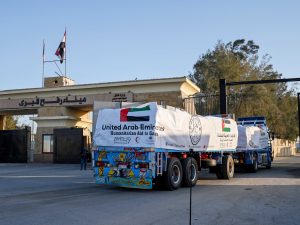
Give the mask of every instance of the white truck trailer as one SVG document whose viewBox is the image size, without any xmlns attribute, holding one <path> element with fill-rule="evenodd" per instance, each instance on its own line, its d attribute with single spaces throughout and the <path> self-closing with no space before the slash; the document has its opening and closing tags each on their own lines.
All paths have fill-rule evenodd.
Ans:
<svg viewBox="0 0 300 225">
<path fill-rule="evenodd" d="M 209 167 L 214 167 L 218 178 L 229 179 L 233 177 L 234 171 L 234 163 L 232 155 L 236 150 L 238 137 L 237 123 L 231 119 L 209 116 L 205 117 L 191 114 L 176 108 L 167 106 L 163 107 L 152 102 L 135 107 L 114 109 L 103 109 L 99 110 L 94 130 L 93 143 L 93 155 L 92 153 L 94 176 L 97 184 L 104 184 L 135 188 L 151 189 L 153 185 L 166 187 L 166 189 L 173 190 L 182 186 L 194 186 L 198 178 L 198 173 L 202 166 L 202 161 L 205 168 L 207 166 L 208 158 L 201 160 L 202 154 L 213 155 L 210 159 Z"/>
</svg>

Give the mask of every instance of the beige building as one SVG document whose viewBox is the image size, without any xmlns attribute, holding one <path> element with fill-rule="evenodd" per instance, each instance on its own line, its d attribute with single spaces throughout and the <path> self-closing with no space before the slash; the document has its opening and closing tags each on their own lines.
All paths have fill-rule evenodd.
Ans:
<svg viewBox="0 0 300 225">
<path fill-rule="evenodd" d="M 76 85 L 72 79 L 65 77 L 49 77 L 44 80 L 44 88 L 33 88 L 13 90 L 0 91 L 0 129 L 5 131 L 5 116 L 10 115 L 30 115 L 35 114 L 38 116 L 30 118 L 37 123 L 37 132 L 35 137 L 34 162 L 53 162 L 53 150 L 57 145 L 53 147 L 53 133 L 55 129 L 64 128 L 81 128 L 84 137 L 84 141 L 83 145 L 88 146 L 91 141 L 92 123 L 91 112 L 95 101 L 106 102 L 148 102 L 153 101 L 181 108 L 184 108 L 184 99 L 201 91 L 192 81 L 185 77 L 167 78 L 163 79 L 135 80 L 128 81 L 88 84 Z"/>
</svg>

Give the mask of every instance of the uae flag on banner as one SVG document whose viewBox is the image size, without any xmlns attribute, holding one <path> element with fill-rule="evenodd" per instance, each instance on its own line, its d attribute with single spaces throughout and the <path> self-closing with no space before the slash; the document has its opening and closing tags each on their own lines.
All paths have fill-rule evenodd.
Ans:
<svg viewBox="0 0 300 225">
<path fill-rule="evenodd" d="M 150 106 L 149 105 L 141 108 L 125 108 L 120 110 L 120 122 L 124 122 L 141 121 L 149 121 L 150 117 L 149 114 L 148 116 L 150 110 Z"/>
<path fill-rule="evenodd" d="M 66 39 L 66 30 L 63 37 L 63 38 L 58 47 L 55 53 L 56 57 L 57 55 L 60 60 L 60 63 L 63 63 L 65 55 Z"/>
</svg>

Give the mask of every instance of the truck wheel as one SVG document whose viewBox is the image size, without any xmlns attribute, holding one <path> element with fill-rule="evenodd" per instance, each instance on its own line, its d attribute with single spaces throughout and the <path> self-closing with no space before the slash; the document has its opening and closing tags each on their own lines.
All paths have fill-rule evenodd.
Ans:
<svg viewBox="0 0 300 225">
<path fill-rule="evenodd" d="M 250 172 L 255 173 L 258 171 L 258 166 L 257 155 L 254 155 L 253 159 L 253 163 L 254 164 L 250 165 L 249 170 Z"/>
<path fill-rule="evenodd" d="M 169 159 L 168 160 L 168 164 L 166 173 L 164 177 L 164 180 L 165 188 L 169 190 L 174 190 L 178 189 L 181 185 L 182 180 L 182 176 L 183 172 L 182 171 L 182 167 L 180 162 L 178 158 L 173 157 Z"/>
<path fill-rule="evenodd" d="M 222 171 L 221 170 L 222 175 L 222 179 L 229 179 L 233 178 L 234 174 L 234 163 L 233 159 L 231 155 L 225 155 L 224 157 L 223 155 L 222 162 L 222 167 L 221 165 Z"/>
<path fill-rule="evenodd" d="M 198 178 L 198 168 L 197 163 L 195 159 L 191 157 L 187 158 L 182 161 L 183 174 L 183 178 L 182 183 L 183 181 L 183 186 L 189 187 L 191 186 L 195 186 L 197 182 Z"/>
<path fill-rule="evenodd" d="M 271 169 L 272 162 L 272 158 L 270 157 L 269 156 L 268 163 L 266 166 L 266 169 Z"/>
</svg>

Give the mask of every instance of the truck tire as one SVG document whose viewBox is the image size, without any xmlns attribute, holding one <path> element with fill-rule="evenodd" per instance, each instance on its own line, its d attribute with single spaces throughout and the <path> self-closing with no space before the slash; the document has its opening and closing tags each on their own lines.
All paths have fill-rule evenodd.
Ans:
<svg viewBox="0 0 300 225">
<path fill-rule="evenodd" d="M 198 168 L 197 163 L 195 159 L 191 157 L 190 157 L 188 158 L 187 158 L 182 161 L 183 177 L 182 182 L 185 187 L 195 186 L 197 182 L 198 178 Z"/>
<path fill-rule="evenodd" d="M 218 179 L 229 179 L 233 178 L 234 174 L 234 163 L 233 159 L 231 155 L 224 155 L 222 159 L 222 165 L 219 165 L 217 168 L 216 174 Z"/>
<path fill-rule="evenodd" d="M 268 164 L 266 165 L 266 169 L 271 169 L 271 165 L 272 165 L 272 159 L 270 159 L 271 157 L 268 159 Z M 270 160 L 269 159 L 270 159 Z"/>
<path fill-rule="evenodd" d="M 254 173 L 256 173 L 258 170 L 258 164 L 257 157 L 256 153 L 253 157 L 253 164 L 249 166 L 249 172 Z"/>
<path fill-rule="evenodd" d="M 175 190 L 179 188 L 181 186 L 183 174 L 182 166 L 178 158 L 174 157 L 168 159 L 167 171 L 166 172 L 164 175 L 164 185 L 167 190 Z"/>
</svg>

